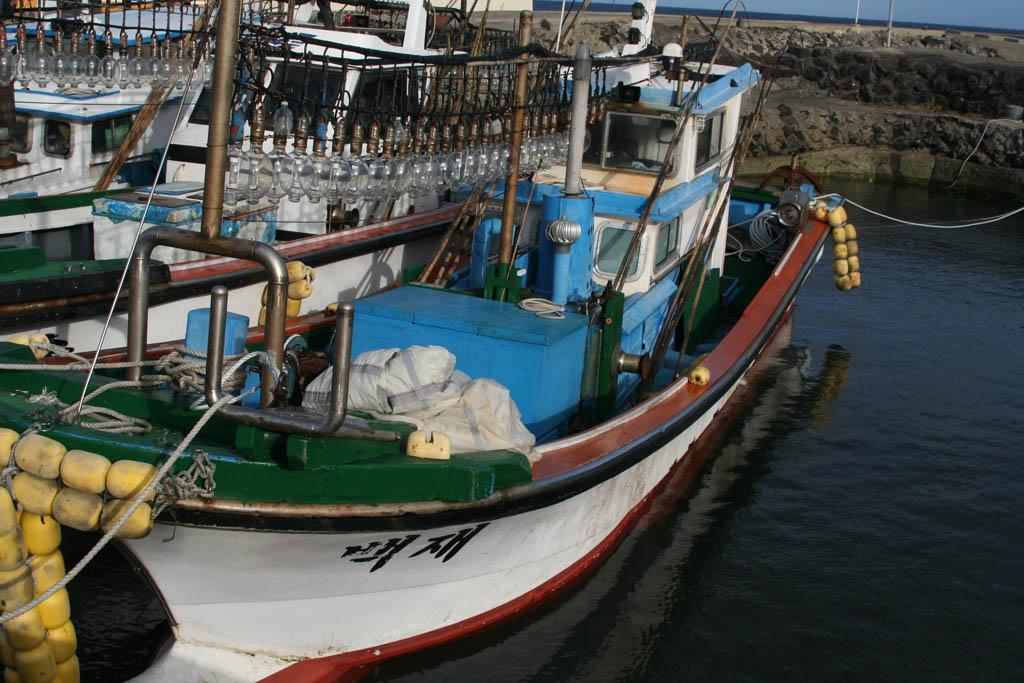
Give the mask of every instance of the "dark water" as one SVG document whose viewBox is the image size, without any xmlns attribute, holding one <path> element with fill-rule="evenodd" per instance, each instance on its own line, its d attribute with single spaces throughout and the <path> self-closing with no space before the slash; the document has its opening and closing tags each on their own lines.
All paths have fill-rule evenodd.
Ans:
<svg viewBox="0 0 1024 683">
<path fill-rule="evenodd" d="M 794 312 L 792 337 L 691 486 L 665 512 L 635 531 L 582 586 L 529 617 L 448 648 L 387 665 L 372 676 L 380 680 L 422 681 L 747 680 L 1003 680 L 1024 678 L 1024 454 L 1024 217 L 961 231 L 877 226 L 884 221 L 850 211 L 859 229 L 864 286 L 850 294 L 835 291 L 827 259 L 820 263 L 801 292 Z M 85 579 L 71 596 L 88 680 L 118 681 L 145 658 L 161 627 L 154 603 L 117 604 Z M 834 183 L 830 187 L 874 209 L 916 220 L 944 221 L 991 215 L 1011 208 L 904 188 Z M 113 576 L 133 578 L 109 559 Z"/>
</svg>

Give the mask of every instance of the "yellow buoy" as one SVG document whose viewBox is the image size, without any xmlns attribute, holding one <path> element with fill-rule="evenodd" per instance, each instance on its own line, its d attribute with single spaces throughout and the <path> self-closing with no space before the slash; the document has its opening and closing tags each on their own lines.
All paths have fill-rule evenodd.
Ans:
<svg viewBox="0 0 1024 683">
<path fill-rule="evenodd" d="M 65 566 L 62 553 L 58 550 L 46 555 L 37 556 L 32 558 L 29 563 L 35 584 L 35 596 L 47 590 L 65 576 Z"/>
<path fill-rule="evenodd" d="M 858 254 L 859 250 L 858 244 L 856 240 L 848 240 L 846 244 L 848 251 L 848 256 L 854 256 Z"/>
<path fill-rule="evenodd" d="M 102 498 L 95 494 L 82 491 L 75 488 L 65 487 L 60 490 L 53 501 L 53 516 L 62 524 L 81 531 L 90 531 L 98 528 L 103 505 Z"/>
<path fill-rule="evenodd" d="M 24 513 L 21 519 L 21 526 L 26 546 L 32 555 L 46 555 L 58 549 L 61 541 L 61 531 L 60 524 L 51 516 L 38 515 L 33 513 Z"/>
<path fill-rule="evenodd" d="M 838 244 L 834 244 L 833 251 L 833 255 L 834 259 L 844 259 L 848 257 L 848 249 L 846 244 L 836 243 Z"/>
<path fill-rule="evenodd" d="M 15 569 L 18 565 L 23 563 L 28 556 L 27 548 L 20 527 L 15 526 L 2 536 L 0 536 L 0 569 L 7 570 Z"/>
<path fill-rule="evenodd" d="M 151 509 L 148 503 L 143 503 L 135 511 L 127 521 L 119 530 L 116 536 L 120 538 L 141 538 L 147 535 L 151 530 L 154 522 L 150 519 Z M 107 533 L 117 522 L 130 505 L 131 501 L 116 499 L 107 502 L 104 506 L 101 518 L 101 529 Z"/>
<path fill-rule="evenodd" d="M 37 607 L 9 620 L 2 625 L 9 644 L 16 650 L 29 650 L 42 643 L 46 635 L 46 631 L 43 625 L 40 613 Z"/>
<path fill-rule="evenodd" d="M 147 463 L 129 460 L 122 460 L 113 463 L 109 469 L 106 478 L 106 487 L 110 494 L 117 498 L 136 498 L 149 483 L 157 471 L 155 467 Z M 151 499 L 156 495 L 154 490 L 147 499 Z"/>
<path fill-rule="evenodd" d="M 305 279 L 308 271 L 310 281 L 311 280 L 315 280 L 315 270 L 304 265 L 306 264 L 299 261 L 291 261 L 286 264 L 288 273 L 289 282 L 293 282 Z"/>
<path fill-rule="evenodd" d="M 309 297 L 313 292 L 313 287 L 311 282 L 302 279 L 295 282 L 291 282 L 288 287 L 288 299 L 303 299 Z"/>
<path fill-rule="evenodd" d="M 831 236 L 834 243 L 839 244 L 845 243 L 846 239 L 845 232 L 842 228 L 834 228 L 831 232 Z"/>
<path fill-rule="evenodd" d="M 62 462 L 60 470 L 61 478 L 65 485 L 91 494 L 102 494 L 105 489 L 106 479 L 111 463 L 107 458 L 101 455 L 81 450 L 70 450 L 65 456 Z"/>
<path fill-rule="evenodd" d="M 12 663 L 9 668 L 5 668 L 4 673 L 4 683 L 23 683 L 22 679 L 18 674 Z"/>
<path fill-rule="evenodd" d="M 704 365 L 698 365 L 689 372 L 688 377 L 689 382 L 699 386 L 705 386 L 710 380 L 710 372 Z"/>
<path fill-rule="evenodd" d="M 13 430 L 5 428 L 0 428 L 0 466 L 6 467 L 10 460 L 11 448 L 14 443 L 19 437 L 19 433 Z"/>
<path fill-rule="evenodd" d="M 53 629 L 62 625 L 70 619 L 70 605 L 69 596 L 66 588 L 62 588 L 38 605 L 38 607 L 44 628 Z"/>
<path fill-rule="evenodd" d="M 840 276 L 844 276 L 848 274 L 850 269 L 850 265 L 847 259 L 836 259 L 833 263 L 833 268 L 835 275 Z"/>
<path fill-rule="evenodd" d="M 76 654 L 64 661 L 57 664 L 56 671 L 55 683 L 79 683 L 80 677 L 79 661 L 77 655 Z"/>
<path fill-rule="evenodd" d="M 14 650 L 7 641 L 5 636 L 2 630 L 0 630 L 0 661 L 7 667 L 14 667 Z"/>
<path fill-rule="evenodd" d="M 23 564 L 12 569 L 6 570 L 0 570 L 0 611 L 9 612 L 26 604 L 35 596 L 35 582 L 31 571 L 28 565 Z"/>
<path fill-rule="evenodd" d="M 58 441 L 37 433 L 33 433 L 22 437 L 15 447 L 14 457 L 18 466 L 23 470 L 47 479 L 56 479 L 59 475 L 61 462 L 66 452 L 66 448 Z"/>
<path fill-rule="evenodd" d="M 861 275 L 859 271 L 850 272 L 850 276 L 852 287 L 857 287 L 861 286 Z"/>
<path fill-rule="evenodd" d="M 25 683 L 48 683 L 54 680 L 57 672 L 57 666 L 52 651 L 46 644 L 41 642 L 33 648 L 15 652 L 15 663 L 18 674 Z"/>
<path fill-rule="evenodd" d="M 288 299 L 286 303 L 286 318 L 293 318 L 301 314 L 301 300 L 293 299 Z M 266 307 L 262 306 L 259 313 L 258 320 L 258 325 L 265 325 L 266 317 Z"/>
<path fill-rule="evenodd" d="M 853 288 L 852 281 L 849 275 L 845 274 L 840 276 L 838 274 L 835 278 L 835 283 L 837 288 L 842 291 L 849 291 Z"/>
<path fill-rule="evenodd" d="M 822 206 L 815 207 L 814 215 L 817 220 L 821 221 L 825 221 L 827 217 L 827 212 L 826 208 Z"/>
<path fill-rule="evenodd" d="M 857 235 L 855 227 L 852 223 L 847 223 L 844 227 L 845 234 L 848 241 L 857 239 Z"/>
<path fill-rule="evenodd" d="M 847 219 L 847 214 L 845 210 L 841 205 L 829 211 L 827 216 L 829 225 L 834 228 L 841 226 Z"/>
<path fill-rule="evenodd" d="M 850 270 L 851 274 L 853 272 L 859 271 L 859 257 L 855 256 L 851 256 L 848 260 Z"/>
<path fill-rule="evenodd" d="M 14 476 L 11 486 L 14 496 L 24 510 L 41 515 L 50 515 L 52 511 L 52 503 L 57 491 L 57 484 L 54 480 L 43 478 L 27 472 L 20 472 Z"/>
<path fill-rule="evenodd" d="M 0 487 L 0 533 L 4 532 L 18 523 L 18 513 L 14 505 L 12 498 L 6 488 Z"/>
<path fill-rule="evenodd" d="M 54 653 L 55 660 L 59 663 L 65 661 L 69 658 L 74 655 L 77 648 L 77 636 L 72 622 L 70 619 L 60 626 L 48 630 L 48 635 L 46 642 Z"/>
</svg>

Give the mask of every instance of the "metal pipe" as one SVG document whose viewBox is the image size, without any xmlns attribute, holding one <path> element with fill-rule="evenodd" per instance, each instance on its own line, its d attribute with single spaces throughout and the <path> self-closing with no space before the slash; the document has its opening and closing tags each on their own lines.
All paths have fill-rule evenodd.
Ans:
<svg viewBox="0 0 1024 683">
<path fill-rule="evenodd" d="M 571 114 L 570 118 L 569 147 L 567 157 L 564 195 L 569 196 L 581 195 L 581 175 L 588 109 L 588 99 L 591 78 L 592 58 L 588 44 L 583 40 L 576 51 L 573 66 L 573 87 L 570 106 Z"/>
<path fill-rule="evenodd" d="M 335 325 L 335 340 L 333 356 L 333 372 L 328 414 L 322 418 L 292 410 L 258 410 L 235 405 L 224 405 L 218 411 L 218 416 L 238 423 L 270 430 L 309 436 L 343 436 L 385 441 L 398 440 L 397 433 L 355 426 L 345 426 L 349 382 L 354 306 L 350 303 L 339 304 Z M 224 286 L 215 286 L 211 292 L 210 321 L 207 352 L 205 397 L 208 404 L 213 405 L 225 396 L 221 388 L 223 376 L 223 357 L 228 291 Z"/>
<path fill-rule="evenodd" d="M 159 226 L 142 232 L 132 257 L 129 276 L 130 285 L 128 339 L 128 360 L 134 362 L 144 361 L 147 340 L 149 285 L 149 260 L 154 248 L 161 245 L 203 252 L 214 255 L 232 257 L 260 263 L 268 274 L 267 311 L 265 326 L 264 349 L 273 354 L 275 367 L 280 370 L 283 357 L 285 312 L 287 299 L 288 276 L 286 261 L 272 246 L 261 242 L 224 237 L 209 238 L 203 234 L 181 229 Z M 268 406 L 272 400 L 276 384 L 271 369 L 265 367 L 261 375 L 261 405 Z M 127 379 L 138 380 L 142 373 L 142 367 L 128 368 Z"/>
<path fill-rule="evenodd" d="M 214 61 L 214 74 L 211 93 L 211 104 L 206 159 L 201 233 L 211 238 L 220 236 L 221 232 L 230 110 L 240 18 L 241 3 L 237 0 L 223 0 L 217 18 L 217 48 Z"/>
<path fill-rule="evenodd" d="M 528 64 L 520 64 L 517 68 L 515 102 L 513 117 L 509 170 L 505 183 L 502 224 L 502 231 L 499 250 L 498 263 L 508 265 L 510 269 L 513 249 L 515 210 L 523 131 L 524 109 L 527 96 Z M 529 45 L 532 25 L 533 11 L 525 10 L 520 13 L 520 47 Z"/>
<path fill-rule="evenodd" d="M 894 10 L 894 0 L 890 0 L 889 7 L 889 13 L 887 29 L 886 47 L 888 48 L 891 47 L 892 27 Z"/>
</svg>

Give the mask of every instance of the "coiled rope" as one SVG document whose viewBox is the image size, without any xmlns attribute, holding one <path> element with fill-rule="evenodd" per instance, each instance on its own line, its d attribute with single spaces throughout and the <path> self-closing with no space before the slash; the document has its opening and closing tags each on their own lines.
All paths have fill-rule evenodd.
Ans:
<svg viewBox="0 0 1024 683">
<path fill-rule="evenodd" d="M 547 319 L 564 319 L 565 306 L 556 303 L 547 299 L 536 297 L 521 300 L 518 305 L 521 309 L 535 313 L 536 316 Z"/>
</svg>

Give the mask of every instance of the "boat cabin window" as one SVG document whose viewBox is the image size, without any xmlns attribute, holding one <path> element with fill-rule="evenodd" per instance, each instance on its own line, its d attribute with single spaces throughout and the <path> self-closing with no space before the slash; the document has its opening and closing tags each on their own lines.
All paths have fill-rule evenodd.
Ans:
<svg viewBox="0 0 1024 683">
<path fill-rule="evenodd" d="M 32 145 L 31 132 L 31 118 L 25 114 L 15 114 L 13 124 L 10 128 L 11 145 L 10 146 L 11 151 L 17 153 L 26 153 L 30 150 Z"/>
<path fill-rule="evenodd" d="M 65 157 L 71 157 L 71 128 L 68 122 L 52 119 L 46 119 L 44 126 L 44 152 L 55 155 Z"/>
<path fill-rule="evenodd" d="M 384 110 L 389 111 L 411 111 L 408 93 L 410 86 L 408 70 L 372 71 L 363 72 L 356 86 L 354 95 L 355 111 L 359 112 L 358 122 L 364 127 L 364 134 L 368 134 L 373 115 L 367 112 Z M 349 127 L 348 133 L 351 134 L 352 120 L 345 121 Z M 416 82 L 415 88 L 420 88 L 421 84 Z M 384 137 L 385 131 L 381 130 L 380 135 Z"/>
<path fill-rule="evenodd" d="M 677 254 L 679 238 L 679 219 L 677 218 L 667 223 L 663 224 L 658 231 L 655 247 L 655 268 L 656 270 L 670 262 Z"/>
<path fill-rule="evenodd" d="M 724 118 L 724 110 L 704 118 L 703 127 L 699 124 L 699 119 L 695 119 L 696 141 L 695 172 L 699 172 L 711 163 L 718 159 L 721 154 L 722 129 Z"/>
<path fill-rule="evenodd" d="M 610 277 L 616 274 L 622 262 L 634 233 L 632 225 L 618 221 L 606 221 L 599 226 L 597 232 L 597 250 L 596 269 L 599 273 Z M 641 255 L 644 250 L 644 243 L 642 242 L 640 248 L 634 256 L 627 276 L 632 279 L 637 273 Z"/>
<path fill-rule="evenodd" d="M 92 141 L 91 146 L 93 155 L 99 155 L 116 150 L 127 136 L 132 124 L 132 115 L 124 115 L 94 122 L 92 128 Z"/>
<path fill-rule="evenodd" d="M 607 112 L 604 120 L 588 127 L 585 143 L 584 163 L 596 164 L 605 169 L 619 169 L 657 174 L 660 170 L 676 126 L 674 120 L 657 116 L 615 112 Z"/>
</svg>

